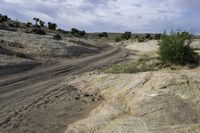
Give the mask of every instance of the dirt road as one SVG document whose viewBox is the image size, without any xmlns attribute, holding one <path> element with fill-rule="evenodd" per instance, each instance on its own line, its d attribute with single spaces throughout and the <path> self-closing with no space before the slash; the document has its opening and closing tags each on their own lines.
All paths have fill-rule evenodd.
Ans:
<svg viewBox="0 0 200 133">
<path fill-rule="evenodd" d="M 82 73 L 88 71 L 92 70 L 119 60 L 123 58 L 126 54 L 126 50 L 122 48 L 118 47 L 113 47 L 113 49 L 100 54 L 80 59 L 74 59 L 70 61 L 64 61 L 60 63 L 49 66 L 40 66 L 28 71 L 8 76 L 1 77 L 0 80 L 0 132 L 5 133 L 5 132 L 20 133 L 28 132 L 29 133 L 57 133 L 62 132 L 66 129 L 67 125 L 73 122 L 86 116 L 90 111 L 92 109 L 101 102 L 102 98 L 97 93 L 93 94 L 85 94 L 72 86 L 70 86 L 63 82 L 64 79 L 73 80 L 74 76 Z"/>
</svg>

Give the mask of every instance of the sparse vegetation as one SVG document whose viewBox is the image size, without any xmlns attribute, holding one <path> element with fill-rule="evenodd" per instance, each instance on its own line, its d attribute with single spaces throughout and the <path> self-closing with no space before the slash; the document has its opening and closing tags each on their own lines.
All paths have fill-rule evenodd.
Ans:
<svg viewBox="0 0 200 133">
<path fill-rule="evenodd" d="M 116 37 L 115 40 L 115 42 L 119 42 L 122 41 L 121 37 Z"/>
<path fill-rule="evenodd" d="M 145 39 L 150 40 L 152 40 L 154 38 L 150 35 L 152 34 L 146 34 L 145 37 Z"/>
<path fill-rule="evenodd" d="M 21 27 L 21 24 L 17 19 L 14 23 L 14 27 L 18 28 Z"/>
<path fill-rule="evenodd" d="M 35 22 L 35 27 L 44 27 L 45 26 L 45 22 L 41 20 L 38 18 L 33 18 L 33 19 Z M 39 23 L 39 24 L 38 25 L 38 23 Z"/>
<path fill-rule="evenodd" d="M 139 37 L 138 38 L 138 42 L 145 42 L 145 38 L 141 36 Z"/>
<path fill-rule="evenodd" d="M 71 29 L 71 33 L 73 36 L 80 37 L 84 37 L 86 33 L 85 31 L 81 31 L 75 28 L 73 28 Z"/>
<path fill-rule="evenodd" d="M 68 34 L 68 31 L 66 31 L 62 29 L 57 29 L 58 32 L 64 34 Z"/>
<path fill-rule="evenodd" d="M 49 22 L 48 23 L 48 29 L 52 30 L 56 30 L 57 26 L 57 24 Z"/>
<path fill-rule="evenodd" d="M 53 39 L 56 40 L 62 40 L 62 38 L 60 34 L 57 34 L 53 36 Z"/>
<path fill-rule="evenodd" d="M 7 15 L 4 15 L 0 14 L 0 23 L 8 21 L 9 19 Z"/>
<path fill-rule="evenodd" d="M 107 32 L 103 32 L 98 34 L 99 37 L 103 37 L 108 38 L 108 33 Z"/>
<path fill-rule="evenodd" d="M 46 33 L 45 31 L 40 28 L 37 28 L 37 27 L 33 29 L 32 28 L 32 32 L 36 34 L 43 35 L 47 34 Z"/>
<path fill-rule="evenodd" d="M 90 44 L 90 43 L 79 40 L 73 39 L 69 39 L 68 41 L 76 44 L 88 47 L 93 47 L 97 48 L 97 46 L 93 44 Z"/>
<path fill-rule="evenodd" d="M 129 40 L 131 37 L 132 33 L 130 32 L 126 32 L 120 37 L 124 40 Z"/>
<path fill-rule="evenodd" d="M 195 60 L 196 55 L 194 51 L 190 46 L 190 44 L 192 41 L 192 35 L 187 32 L 171 32 L 171 34 L 169 35 L 166 34 L 162 35 L 160 44 L 159 45 L 159 53 L 160 59 L 163 63 L 168 64 L 173 64 L 184 65 L 189 63 L 189 64 L 193 63 L 197 63 L 198 61 Z"/>
<path fill-rule="evenodd" d="M 153 71 L 158 70 L 160 66 L 159 67 L 159 63 L 154 63 L 156 62 L 151 63 L 147 62 L 150 60 L 145 58 L 143 58 L 143 57 L 138 60 L 139 61 L 126 63 L 119 64 L 115 64 L 110 67 L 104 69 L 104 72 L 109 73 L 119 74 L 120 73 L 136 73 L 140 72 Z"/>
<path fill-rule="evenodd" d="M 156 34 L 154 37 L 154 39 L 159 40 L 161 39 L 161 34 Z"/>
<path fill-rule="evenodd" d="M 27 22 L 26 25 L 26 27 L 32 27 L 34 25 L 30 22 Z"/>
<path fill-rule="evenodd" d="M 39 19 L 39 23 L 41 27 L 44 27 L 45 23 L 44 21 L 40 20 Z"/>
</svg>

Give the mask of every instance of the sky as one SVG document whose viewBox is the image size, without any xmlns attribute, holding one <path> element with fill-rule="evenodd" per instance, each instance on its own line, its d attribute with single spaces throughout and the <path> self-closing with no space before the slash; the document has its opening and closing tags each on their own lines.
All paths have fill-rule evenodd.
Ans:
<svg viewBox="0 0 200 133">
<path fill-rule="evenodd" d="M 200 34 L 200 0 L 0 0 L 0 13 L 8 15 L 10 18 L 21 21 L 25 22 L 29 21 L 34 22 L 31 18 L 36 17 L 47 22 L 52 22 L 56 23 L 61 28 L 65 30 L 69 30 L 74 27 L 83 30 L 87 32 L 121 32 L 130 31 L 136 33 L 155 33 L 162 32 L 165 30 L 177 30 L 188 31 L 196 34 Z"/>
</svg>

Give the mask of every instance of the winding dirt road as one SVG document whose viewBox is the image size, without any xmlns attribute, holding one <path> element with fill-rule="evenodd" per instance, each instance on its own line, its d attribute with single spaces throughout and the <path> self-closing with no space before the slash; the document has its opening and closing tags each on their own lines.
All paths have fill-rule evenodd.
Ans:
<svg viewBox="0 0 200 133">
<path fill-rule="evenodd" d="M 93 94 L 85 94 L 72 86 L 66 85 L 68 84 L 63 82 L 67 80 L 73 80 L 74 76 L 85 72 L 93 70 L 120 60 L 126 55 L 126 51 L 122 48 L 118 47 L 113 47 L 112 49 L 103 53 L 96 55 L 87 57 L 80 59 L 74 59 L 70 61 L 64 61 L 60 63 L 49 66 L 40 66 L 28 71 L 12 75 L 6 76 L 0 78 L 0 132 L 5 133 L 10 132 L 15 133 L 57 133 L 62 132 L 66 129 L 67 125 L 73 122 L 86 116 L 94 107 L 100 103 L 102 98 L 97 93 Z"/>
</svg>

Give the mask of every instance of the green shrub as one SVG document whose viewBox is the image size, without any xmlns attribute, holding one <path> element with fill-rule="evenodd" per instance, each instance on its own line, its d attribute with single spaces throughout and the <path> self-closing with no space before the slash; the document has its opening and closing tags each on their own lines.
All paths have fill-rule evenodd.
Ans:
<svg viewBox="0 0 200 133">
<path fill-rule="evenodd" d="M 20 28 L 21 27 L 21 23 L 17 20 L 14 22 L 14 26 L 17 28 Z"/>
<path fill-rule="evenodd" d="M 57 24 L 49 22 L 48 23 L 48 29 L 52 30 L 56 30 L 57 26 Z"/>
<path fill-rule="evenodd" d="M 32 32 L 36 34 L 43 35 L 47 34 L 46 33 L 45 31 L 40 28 L 35 28 L 31 30 L 33 31 Z"/>
<path fill-rule="evenodd" d="M 137 35 L 136 34 L 134 38 L 137 39 L 140 37 Z"/>
<path fill-rule="evenodd" d="M 156 34 L 154 37 L 154 39 L 159 40 L 161 39 L 161 34 Z"/>
<path fill-rule="evenodd" d="M 116 37 L 115 40 L 115 42 L 119 42 L 123 40 L 119 37 Z"/>
<path fill-rule="evenodd" d="M 26 25 L 26 27 L 32 27 L 34 25 L 30 22 L 27 22 Z"/>
<path fill-rule="evenodd" d="M 0 23 L 5 22 L 7 22 L 9 19 L 7 15 L 4 15 L 0 14 Z"/>
<path fill-rule="evenodd" d="M 75 28 L 73 28 L 71 29 L 71 33 L 73 36 L 80 37 L 84 37 L 86 33 L 85 31 L 81 31 Z"/>
<path fill-rule="evenodd" d="M 146 34 L 145 37 L 147 40 L 152 40 L 153 39 L 151 35 L 150 34 Z"/>
<path fill-rule="evenodd" d="M 108 36 L 107 32 L 101 32 L 103 33 L 99 33 L 98 36 L 100 37 L 104 37 L 108 38 Z"/>
<path fill-rule="evenodd" d="M 39 23 L 41 27 L 44 27 L 45 26 L 45 22 L 41 20 L 39 20 Z"/>
<path fill-rule="evenodd" d="M 79 31 L 79 37 L 84 37 L 86 33 L 85 31 Z"/>
<path fill-rule="evenodd" d="M 135 62 L 131 62 L 123 64 L 114 64 L 111 66 L 102 70 L 104 70 L 104 72 L 109 73 L 119 74 L 120 73 L 134 73 L 143 72 L 150 71 L 154 71 L 159 69 L 156 63 L 151 63 L 147 62 L 150 60 L 149 58 L 146 62 L 146 58 L 145 60 L 143 59 L 139 59 L 139 60 Z"/>
<path fill-rule="evenodd" d="M 129 40 L 131 37 L 132 33 L 130 32 L 126 32 L 120 37 L 124 40 Z"/>
<path fill-rule="evenodd" d="M 145 42 L 145 38 L 141 36 L 139 37 L 138 38 L 138 42 Z"/>
<path fill-rule="evenodd" d="M 193 50 L 190 46 L 192 39 L 190 34 L 186 32 L 173 32 L 169 35 L 165 35 L 167 34 L 162 35 L 161 40 L 161 41 L 159 44 L 159 55 L 162 62 L 166 64 L 173 64 L 184 65 L 190 63 L 196 63 L 195 59 L 195 55 L 196 55 Z"/>
<path fill-rule="evenodd" d="M 56 40 L 62 40 L 62 38 L 60 34 L 57 34 L 53 36 L 53 39 Z"/>
<path fill-rule="evenodd" d="M 62 29 L 57 29 L 58 32 L 62 34 L 68 34 L 68 31 L 66 31 Z"/>
</svg>

